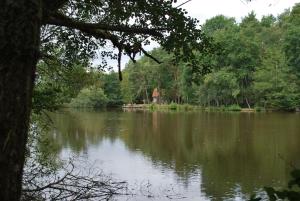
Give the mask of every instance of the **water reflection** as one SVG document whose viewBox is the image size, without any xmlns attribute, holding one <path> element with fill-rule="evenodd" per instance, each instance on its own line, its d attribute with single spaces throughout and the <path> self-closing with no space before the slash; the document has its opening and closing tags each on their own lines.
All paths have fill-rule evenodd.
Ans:
<svg viewBox="0 0 300 201">
<path fill-rule="evenodd" d="M 78 111 L 70 110 L 51 114 L 55 127 L 50 133 L 54 142 L 62 151 L 67 149 L 74 153 L 81 154 L 94 155 L 93 159 L 98 157 L 103 159 L 103 164 L 112 157 L 119 157 L 120 166 L 126 166 L 126 163 L 140 162 L 140 165 L 135 166 L 136 172 L 146 167 L 149 160 L 153 167 L 159 170 L 156 181 L 161 183 L 171 169 L 175 174 L 178 185 L 183 185 L 187 192 L 198 191 L 197 195 L 205 194 L 205 198 L 216 200 L 232 199 L 236 197 L 243 198 L 265 185 L 278 186 L 285 186 L 289 178 L 290 164 L 300 167 L 299 155 L 300 151 L 300 115 L 287 113 L 224 113 L 190 112 L 149 112 L 145 111 L 133 112 L 111 111 Z M 140 177 L 151 177 L 151 170 L 149 174 L 142 171 Z M 191 187 L 195 182 L 198 187 L 195 189 Z M 101 155 L 105 145 L 107 150 Z"/>
</svg>

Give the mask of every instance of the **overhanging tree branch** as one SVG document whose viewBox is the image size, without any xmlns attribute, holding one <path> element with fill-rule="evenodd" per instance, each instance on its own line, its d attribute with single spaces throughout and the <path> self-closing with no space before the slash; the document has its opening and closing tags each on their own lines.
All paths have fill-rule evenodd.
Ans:
<svg viewBox="0 0 300 201">
<path fill-rule="evenodd" d="M 145 49 L 141 47 L 141 50 L 145 55 L 146 56 L 152 59 L 159 64 L 163 63 L 157 59 L 146 51 Z"/>
<path fill-rule="evenodd" d="M 82 30 L 93 30 L 112 31 L 123 32 L 131 34 L 142 34 L 154 36 L 158 37 L 162 37 L 163 35 L 158 31 L 166 31 L 166 29 L 160 28 L 153 29 L 138 27 L 131 26 L 117 25 L 111 25 L 104 23 L 88 23 L 76 20 L 68 17 L 60 13 L 56 13 L 58 12 L 52 14 L 44 20 L 44 24 L 47 24 L 59 26 L 65 26 L 65 27 L 77 29 Z"/>
<path fill-rule="evenodd" d="M 149 57 L 158 63 L 162 63 L 155 58 L 144 50 L 140 42 L 136 42 L 132 45 L 124 43 L 119 36 L 111 33 L 112 32 L 123 32 L 129 34 L 139 34 L 152 36 L 157 37 L 163 37 L 162 33 L 158 31 L 163 31 L 163 29 L 150 29 L 146 28 L 134 27 L 119 25 L 110 25 L 102 23 L 88 23 L 76 20 L 66 16 L 60 13 L 56 12 L 51 15 L 44 20 L 44 23 L 57 26 L 63 26 L 71 29 L 75 29 L 80 31 L 85 34 L 92 36 L 98 39 L 105 39 L 111 41 L 113 45 L 119 50 L 118 57 L 118 63 L 119 79 L 122 80 L 121 67 L 121 58 L 123 50 L 133 61 L 135 61 L 135 56 L 137 52 L 142 52 L 148 57 Z"/>
</svg>

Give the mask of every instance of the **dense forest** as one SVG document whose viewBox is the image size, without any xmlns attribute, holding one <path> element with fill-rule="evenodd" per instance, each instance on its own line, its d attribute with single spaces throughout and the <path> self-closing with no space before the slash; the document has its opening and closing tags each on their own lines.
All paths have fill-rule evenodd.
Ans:
<svg viewBox="0 0 300 201">
<path fill-rule="evenodd" d="M 112 71 L 109 73 L 101 71 L 91 67 L 86 70 L 87 64 L 80 64 L 73 62 L 69 68 L 52 64 L 50 71 L 45 63 L 39 63 L 39 77 L 34 97 L 34 103 L 37 108 L 40 101 L 45 108 L 45 102 L 51 103 L 50 106 L 59 105 L 70 102 L 69 106 L 80 107 L 91 107 L 116 106 L 126 103 L 151 103 L 153 88 L 159 88 L 163 103 L 182 103 L 205 106 L 221 106 L 238 105 L 242 107 L 293 110 L 299 108 L 300 102 L 300 85 L 299 81 L 300 71 L 300 17 L 300 4 L 296 4 L 291 10 L 287 10 L 278 16 L 265 16 L 259 21 L 252 11 L 238 23 L 235 19 L 220 15 L 207 20 L 202 26 L 202 31 L 211 38 L 213 50 L 197 54 L 197 66 L 192 65 L 188 62 L 177 62 L 172 55 L 160 48 L 154 49 L 150 54 L 161 62 L 159 63 L 148 57 L 143 56 L 135 63 L 129 62 L 123 71 L 123 81 L 119 82 L 118 73 Z M 52 99 L 44 102 L 44 98 Z"/>
<path fill-rule="evenodd" d="M 151 53 L 163 63 L 159 65 L 154 61 L 146 57 L 142 57 L 137 64 L 129 63 L 123 73 L 125 78 L 122 84 L 123 100 L 126 102 L 142 102 L 142 100 L 150 101 L 149 97 L 154 88 L 158 87 L 161 91 L 163 98 L 166 102 L 174 102 L 181 103 L 198 104 L 206 106 L 216 106 L 237 104 L 243 107 L 260 107 L 292 110 L 300 106 L 300 87 L 299 83 L 300 69 L 300 17 L 300 3 L 290 11 L 288 10 L 277 17 L 271 16 L 265 16 L 259 21 L 253 12 L 244 17 L 240 23 L 237 23 L 235 19 L 220 15 L 207 20 L 203 25 L 202 29 L 207 35 L 212 37 L 217 48 L 211 53 L 203 53 L 198 55 L 199 63 L 198 69 L 193 68 L 187 63 L 174 64 L 170 55 L 160 49 L 155 50 Z M 209 73 L 203 75 L 202 70 L 209 69 Z"/>
</svg>

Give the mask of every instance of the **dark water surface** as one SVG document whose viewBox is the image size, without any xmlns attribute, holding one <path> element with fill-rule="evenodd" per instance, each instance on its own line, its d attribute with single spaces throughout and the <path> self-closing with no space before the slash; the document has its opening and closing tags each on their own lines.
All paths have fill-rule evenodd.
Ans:
<svg viewBox="0 0 300 201">
<path fill-rule="evenodd" d="M 290 178 L 288 173 L 292 170 L 291 166 L 300 167 L 300 114 L 292 113 L 237 113 L 191 112 L 155 112 L 143 111 L 133 112 L 113 111 L 80 111 L 70 110 L 51 114 L 54 124 L 53 129 L 50 134 L 53 141 L 59 148 L 61 158 L 73 155 L 83 156 L 89 163 L 94 163 L 106 173 L 120 180 L 127 180 L 130 185 L 147 185 L 147 190 L 155 196 L 150 198 L 146 196 L 132 199 L 139 200 L 168 200 L 166 195 L 173 195 L 178 193 L 187 197 L 179 200 L 245 200 L 249 195 L 259 191 L 261 187 L 266 186 L 284 187 Z"/>
</svg>

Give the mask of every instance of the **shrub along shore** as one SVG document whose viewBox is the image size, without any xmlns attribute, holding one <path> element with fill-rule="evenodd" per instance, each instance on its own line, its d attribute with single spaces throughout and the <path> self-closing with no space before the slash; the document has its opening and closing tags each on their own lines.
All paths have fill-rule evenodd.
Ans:
<svg viewBox="0 0 300 201">
<path fill-rule="evenodd" d="M 123 109 L 133 110 L 137 109 L 138 110 L 143 110 L 164 111 L 207 111 L 232 112 L 262 112 L 279 111 L 281 110 L 275 109 L 268 108 L 268 109 L 260 107 L 248 108 L 243 108 L 238 105 L 221 106 L 217 107 L 213 106 L 209 107 L 199 106 L 200 105 L 183 104 L 172 103 L 168 104 L 129 104 L 123 105 Z"/>
</svg>

